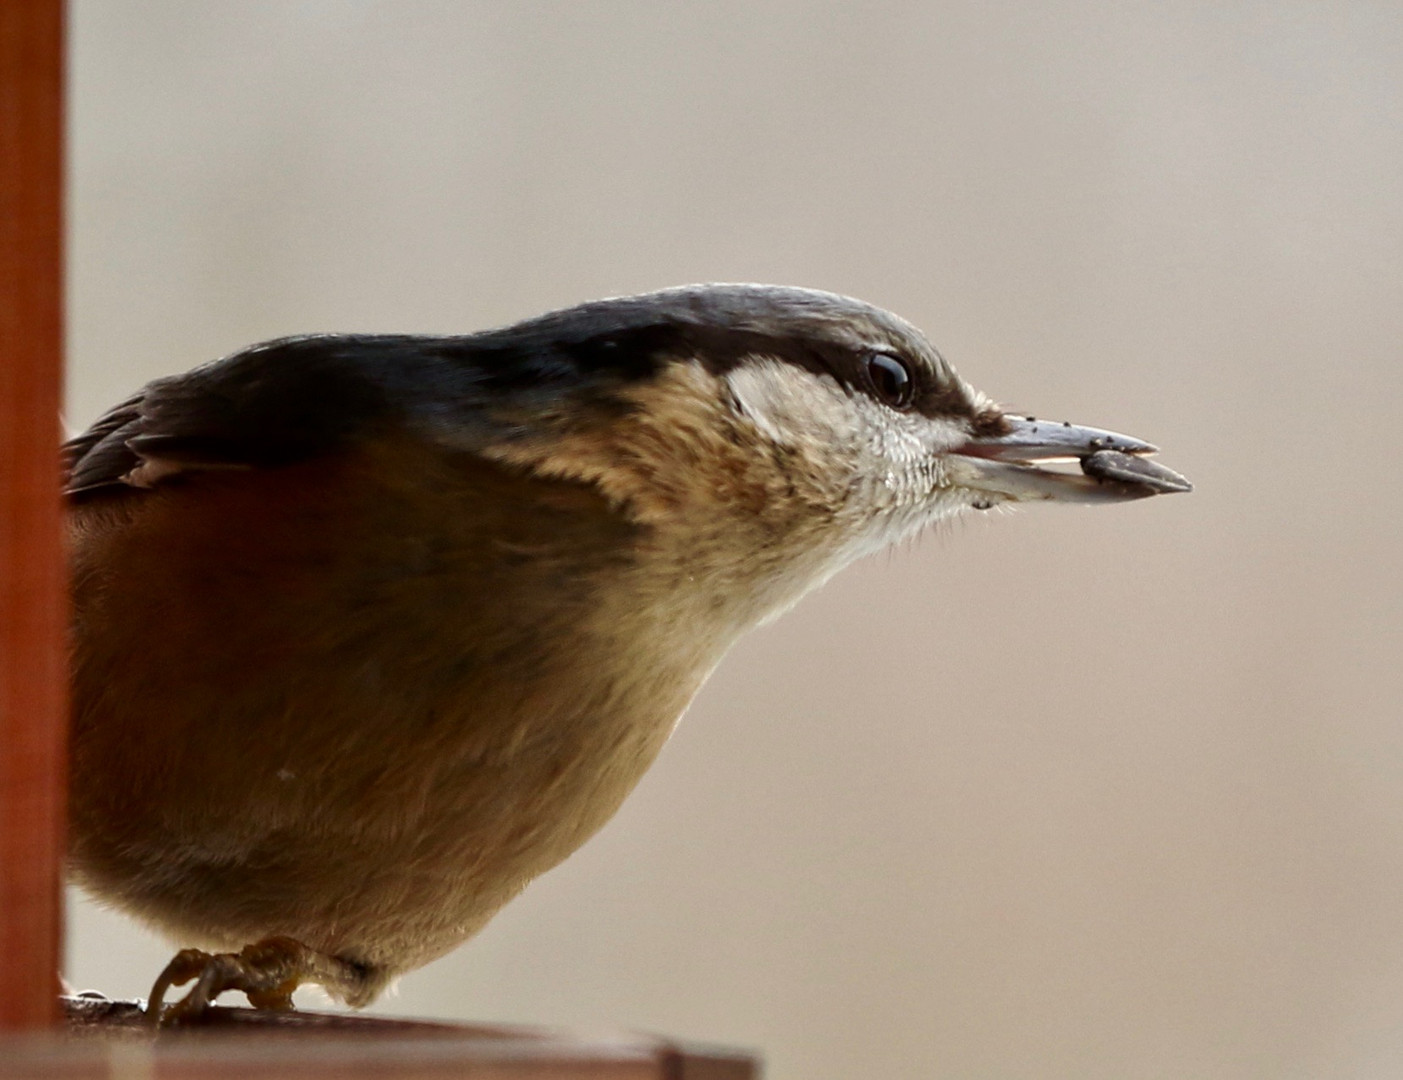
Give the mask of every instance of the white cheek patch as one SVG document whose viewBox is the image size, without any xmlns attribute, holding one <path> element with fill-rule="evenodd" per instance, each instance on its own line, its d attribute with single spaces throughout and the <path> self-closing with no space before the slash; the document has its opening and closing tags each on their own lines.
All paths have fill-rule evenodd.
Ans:
<svg viewBox="0 0 1403 1080">
<path fill-rule="evenodd" d="M 897 470 L 921 467 L 937 460 L 950 450 L 964 443 L 969 437 L 966 427 L 953 420 L 908 414 L 887 416 L 884 423 L 874 423 L 877 434 L 875 438 L 874 452 Z"/>
<path fill-rule="evenodd" d="M 725 374 L 724 379 L 740 410 L 766 441 L 795 450 L 810 468 L 831 470 L 829 491 L 837 494 L 834 508 L 842 507 L 834 520 L 843 520 L 847 535 L 825 575 L 853 558 L 904 538 L 934 521 L 954 515 L 970 505 L 969 492 L 951 485 L 946 470 L 946 454 L 969 439 L 968 426 L 960 420 L 892 410 L 866 395 L 848 391 L 834 379 L 773 358 L 756 357 Z"/>
<path fill-rule="evenodd" d="M 724 376 L 726 383 L 745 414 L 768 440 L 781 445 L 793 446 L 818 439 L 851 439 L 859 433 L 853 401 L 834 379 L 813 373 L 776 359 L 757 358 L 735 368 Z"/>
</svg>

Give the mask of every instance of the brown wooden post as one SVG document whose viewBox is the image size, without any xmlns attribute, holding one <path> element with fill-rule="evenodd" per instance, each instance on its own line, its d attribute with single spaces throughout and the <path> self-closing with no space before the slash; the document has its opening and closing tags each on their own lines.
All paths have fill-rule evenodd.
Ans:
<svg viewBox="0 0 1403 1080">
<path fill-rule="evenodd" d="M 21 1030 L 57 1023 L 66 737 L 65 588 L 61 546 L 57 459 L 62 358 L 63 0 L 0 0 L 0 1030 Z"/>
</svg>

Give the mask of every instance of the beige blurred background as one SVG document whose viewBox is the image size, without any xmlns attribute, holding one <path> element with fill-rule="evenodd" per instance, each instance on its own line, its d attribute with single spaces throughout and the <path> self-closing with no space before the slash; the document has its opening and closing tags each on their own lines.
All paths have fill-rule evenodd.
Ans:
<svg viewBox="0 0 1403 1080">
<path fill-rule="evenodd" d="M 1365 2 L 709 3 L 223 2 L 80 0 L 73 5 L 70 424 L 82 425 L 140 383 L 277 334 L 325 330 L 466 332 L 596 296 L 704 280 L 767 280 L 850 292 L 912 318 L 981 389 L 1033 413 L 1111 427 L 1157 441 L 1197 493 L 1117 508 L 1044 508 L 974 520 L 859 565 L 736 649 L 698 699 L 661 760 L 610 827 L 453 956 L 408 977 L 380 1012 L 662 1032 L 763 1048 L 774 1080 L 868 1077 L 1393 1077 L 1403 1072 L 1403 578 L 1398 563 L 1403 372 L 1403 5 Z M 120 916 L 74 902 L 69 976 L 113 994 L 143 995 L 168 949 Z"/>
</svg>

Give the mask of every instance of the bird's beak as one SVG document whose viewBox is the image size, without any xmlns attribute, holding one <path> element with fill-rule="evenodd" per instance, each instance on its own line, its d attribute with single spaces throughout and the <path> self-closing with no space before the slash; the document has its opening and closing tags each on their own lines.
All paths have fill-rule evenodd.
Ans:
<svg viewBox="0 0 1403 1080">
<path fill-rule="evenodd" d="M 956 484 L 988 495 L 993 502 L 1043 500 L 1070 502 L 1112 502 L 1193 490 L 1189 480 L 1145 457 L 1158 451 L 1155 446 L 1137 439 L 1112 432 L 1031 418 L 1007 416 L 1009 431 L 997 437 L 973 439 L 952 451 L 946 459 L 949 479 Z M 1081 472 L 1069 472 L 1038 466 L 1057 461 L 1079 461 Z"/>
</svg>

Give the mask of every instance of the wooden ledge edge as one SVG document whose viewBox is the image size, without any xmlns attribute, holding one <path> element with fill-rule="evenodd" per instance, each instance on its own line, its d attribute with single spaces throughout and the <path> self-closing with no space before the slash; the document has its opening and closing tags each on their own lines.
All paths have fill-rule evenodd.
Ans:
<svg viewBox="0 0 1403 1080">
<path fill-rule="evenodd" d="M 68 1023 L 64 1033 L 0 1038 L 0 1080 L 78 1076 L 243 1077 L 327 1075 L 346 1078 L 439 1077 L 586 1077 L 655 1080 L 758 1080 L 760 1058 L 743 1050 L 633 1034 L 599 1036 L 506 1025 L 467 1025 L 435 1021 L 314 1012 L 266 1013 L 247 1008 L 215 1007 L 202 1023 L 157 1031 L 145 1022 L 139 1002 L 82 996 L 60 999 Z"/>
</svg>

